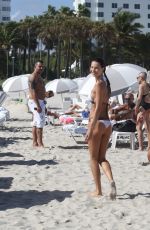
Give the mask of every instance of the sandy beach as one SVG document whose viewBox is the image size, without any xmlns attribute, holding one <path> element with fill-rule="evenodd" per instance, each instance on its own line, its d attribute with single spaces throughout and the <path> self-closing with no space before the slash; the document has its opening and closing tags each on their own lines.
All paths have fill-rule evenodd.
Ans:
<svg viewBox="0 0 150 230">
<path fill-rule="evenodd" d="M 4 127 L 0 129 L 0 230 L 62 230 L 85 230 L 150 230 L 150 218 L 149 214 L 150 208 L 150 185 L 149 181 L 150 169 L 150 165 L 143 166 L 141 163 L 147 161 L 146 155 L 146 151 L 141 152 L 139 151 L 131 150 L 128 144 L 120 145 L 115 151 L 108 148 L 107 158 L 111 164 L 117 188 L 117 198 L 114 202 L 109 199 L 109 186 L 108 181 L 102 172 L 102 181 L 103 197 L 99 198 L 92 198 L 87 194 L 94 189 L 94 183 L 89 164 L 89 157 L 87 145 L 83 141 L 83 137 L 77 137 L 79 143 L 77 144 L 72 137 L 62 130 L 62 126 L 56 126 L 48 125 L 44 127 L 44 140 L 45 148 L 32 148 L 31 119 L 31 115 L 27 110 L 25 104 L 13 101 L 8 98 L 5 103 L 5 106 L 10 112 L 11 119 L 5 123 Z M 51 107 L 58 107 L 61 98 L 52 99 L 49 103 Z"/>
</svg>

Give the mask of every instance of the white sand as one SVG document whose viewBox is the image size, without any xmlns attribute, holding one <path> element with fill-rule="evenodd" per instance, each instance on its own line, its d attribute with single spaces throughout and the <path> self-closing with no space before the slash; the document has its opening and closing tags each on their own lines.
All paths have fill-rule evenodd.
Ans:
<svg viewBox="0 0 150 230">
<path fill-rule="evenodd" d="M 74 140 L 68 134 L 63 131 L 61 126 L 45 126 L 44 131 L 44 141 L 46 148 L 42 149 L 32 149 L 31 123 L 31 114 L 27 112 L 25 105 L 7 100 L 5 107 L 9 109 L 11 114 L 11 120 L 5 123 L 5 127 L 0 129 L 0 230 L 50 230 L 48 229 L 59 230 L 69 229 L 76 230 L 129 230 L 150 230 L 150 218 L 149 214 L 150 208 L 150 165 L 142 166 L 140 162 L 146 162 L 146 151 L 142 152 L 130 150 L 129 145 L 124 146 L 124 149 L 121 145 L 115 152 L 108 148 L 107 158 L 110 162 L 116 183 L 118 195 L 116 201 L 108 200 L 109 186 L 107 179 L 102 172 L 102 185 L 104 198 L 91 198 L 86 194 L 94 189 L 94 184 L 89 165 L 89 158 L 87 145 L 83 144 L 76 144 Z M 57 106 L 55 100 L 51 100 L 52 106 Z M 83 141 L 83 137 L 78 137 L 77 140 Z M 61 101 L 57 99 L 58 104 Z"/>
</svg>

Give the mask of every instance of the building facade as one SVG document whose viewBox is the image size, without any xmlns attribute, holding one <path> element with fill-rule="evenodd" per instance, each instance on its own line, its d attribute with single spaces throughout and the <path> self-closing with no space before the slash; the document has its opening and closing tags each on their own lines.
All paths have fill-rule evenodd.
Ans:
<svg viewBox="0 0 150 230">
<path fill-rule="evenodd" d="M 9 22 L 10 20 L 11 6 L 11 0 L 0 0 L 0 22 Z"/>
<path fill-rule="evenodd" d="M 73 4 L 76 12 L 78 9 L 78 4 L 85 4 L 86 7 L 90 10 L 91 14 L 91 18 L 93 21 L 97 21 L 104 20 L 105 22 L 109 22 L 112 21 L 115 14 L 118 10 L 118 9 L 122 9 L 123 11 L 127 11 L 139 14 L 139 18 L 135 21 L 140 23 L 145 27 L 142 29 L 143 33 L 145 33 L 150 32 L 150 0 L 75 0 Z"/>
</svg>

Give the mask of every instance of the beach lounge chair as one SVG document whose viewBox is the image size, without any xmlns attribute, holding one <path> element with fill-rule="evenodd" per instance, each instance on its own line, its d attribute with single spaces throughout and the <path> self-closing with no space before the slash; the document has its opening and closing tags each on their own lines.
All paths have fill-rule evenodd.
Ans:
<svg viewBox="0 0 150 230">
<path fill-rule="evenodd" d="M 0 114 L 4 114 L 5 115 L 5 119 L 6 121 L 10 119 L 10 113 L 7 109 L 2 106 L 0 108 Z"/>
<path fill-rule="evenodd" d="M 5 92 L 1 91 L 0 94 L 0 126 L 4 126 L 3 125 L 5 121 L 10 119 L 10 114 L 8 110 L 1 106 L 3 104 L 7 97 L 7 94 Z"/>
<path fill-rule="evenodd" d="M 69 109 L 70 105 L 71 107 L 72 101 L 71 97 L 64 97 L 63 100 L 63 109 L 64 111 L 68 109 Z"/>
<path fill-rule="evenodd" d="M 3 126 L 3 124 L 6 120 L 6 118 L 5 114 L 1 113 L 0 114 L 0 126 Z"/>
<path fill-rule="evenodd" d="M 127 142 L 128 140 L 130 143 L 130 148 L 133 150 L 135 150 L 135 143 L 136 137 L 135 132 L 125 132 L 113 131 L 112 136 L 112 145 L 111 147 L 114 151 L 116 148 L 117 141 Z"/>
<path fill-rule="evenodd" d="M 85 135 L 87 131 L 87 127 L 88 119 L 78 118 L 80 117 L 75 117 L 74 119 L 74 123 L 70 124 L 67 124 L 63 125 L 63 130 L 67 132 L 74 140 L 77 144 L 78 142 L 78 140 L 77 142 L 76 137 L 80 136 L 81 137 L 85 136 Z"/>
<path fill-rule="evenodd" d="M 0 107 L 6 99 L 7 98 L 7 94 L 5 92 L 1 91 L 0 92 Z"/>
</svg>

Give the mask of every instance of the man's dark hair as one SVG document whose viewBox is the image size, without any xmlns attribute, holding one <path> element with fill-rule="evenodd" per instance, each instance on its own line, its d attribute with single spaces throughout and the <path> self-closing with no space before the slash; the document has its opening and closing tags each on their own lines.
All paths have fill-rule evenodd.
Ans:
<svg viewBox="0 0 150 230">
<path fill-rule="evenodd" d="M 38 63 L 44 64 L 42 60 L 37 60 L 35 63 L 35 65 Z"/>
</svg>

